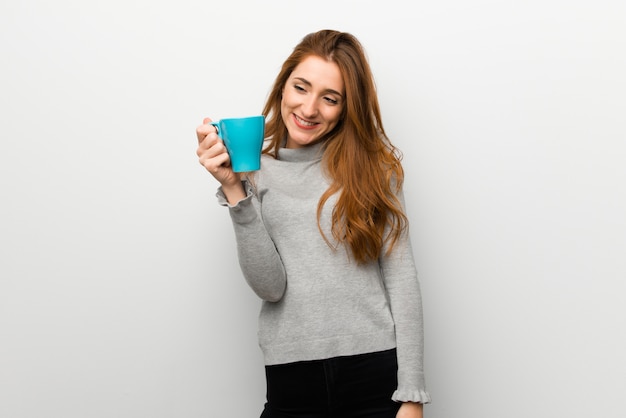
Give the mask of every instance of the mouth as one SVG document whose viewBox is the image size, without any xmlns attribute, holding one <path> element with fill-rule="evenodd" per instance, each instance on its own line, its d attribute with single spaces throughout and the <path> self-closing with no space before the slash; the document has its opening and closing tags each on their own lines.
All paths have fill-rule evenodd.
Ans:
<svg viewBox="0 0 626 418">
<path fill-rule="evenodd" d="M 305 120 L 301 118 L 295 114 L 293 114 L 294 120 L 297 126 L 304 129 L 311 129 L 317 126 L 318 124 L 317 122 L 313 122 Z"/>
</svg>

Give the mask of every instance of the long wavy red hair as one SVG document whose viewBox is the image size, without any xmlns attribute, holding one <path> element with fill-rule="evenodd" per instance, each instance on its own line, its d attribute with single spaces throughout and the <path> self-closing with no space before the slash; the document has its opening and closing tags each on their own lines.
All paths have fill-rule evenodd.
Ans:
<svg viewBox="0 0 626 418">
<path fill-rule="evenodd" d="M 407 226 L 407 219 L 397 195 L 404 181 L 404 173 L 401 163 L 401 154 L 391 143 L 384 130 L 373 76 L 363 47 L 353 34 L 332 30 L 321 30 L 304 37 L 284 63 L 268 96 L 263 112 L 266 117 L 266 137 L 269 143 L 263 152 L 276 157 L 287 135 L 287 130 L 281 115 L 282 92 L 291 73 L 304 58 L 314 55 L 338 64 L 345 86 L 345 102 L 339 124 L 323 138 L 323 166 L 331 180 L 331 184 L 319 200 L 317 210 L 318 226 L 327 243 L 333 246 L 321 229 L 320 218 L 322 209 L 331 196 L 338 193 L 338 197 L 332 212 L 332 235 L 335 242 L 347 245 L 356 261 L 361 264 L 376 260 L 380 257 L 386 244 L 389 253 Z"/>
</svg>

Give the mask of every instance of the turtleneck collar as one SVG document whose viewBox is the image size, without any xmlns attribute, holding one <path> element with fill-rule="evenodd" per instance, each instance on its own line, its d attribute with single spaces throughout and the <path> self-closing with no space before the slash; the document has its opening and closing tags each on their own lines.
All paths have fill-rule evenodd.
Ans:
<svg viewBox="0 0 626 418">
<path fill-rule="evenodd" d="M 281 147 L 278 152 L 278 160 L 292 162 L 304 162 L 318 160 L 322 159 L 323 149 L 323 141 L 307 146 L 300 148 L 287 148 Z"/>
</svg>

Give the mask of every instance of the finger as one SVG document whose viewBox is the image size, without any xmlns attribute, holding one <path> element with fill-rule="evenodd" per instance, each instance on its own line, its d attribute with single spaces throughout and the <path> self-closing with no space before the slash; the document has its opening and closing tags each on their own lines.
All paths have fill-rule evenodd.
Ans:
<svg viewBox="0 0 626 418">
<path fill-rule="evenodd" d="M 217 130 L 217 129 L 211 125 L 201 125 L 196 128 L 196 131 L 198 143 L 202 143 L 208 135 L 214 135 L 216 139 L 217 137 L 218 139 Z M 210 141 L 213 142 L 215 141 Z"/>
<path fill-rule="evenodd" d="M 214 133 L 210 133 L 198 144 L 198 148 L 197 150 L 198 154 L 202 153 L 213 148 L 214 155 L 221 152 L 225 152 L 225 147 L 223 141 Z"/>
<path fill-rule="evenodd" d="M 207 136 L 204 141 L 200 143 L 197 149 L 197 155 L 201 158 L 212 158 L 218 155 L 223 153 L 227 153 L 226 147 L 223 142 L 216 134 L 212 133 Z"/>
<path fill-rule="evenodd" d="M 218 133 L 218 129 L 217 126 L 211 124 L 212 120 L 208 117 L 203 119 L 203 124 L 208 126 L 213 129 L 212 130 L 213 132 Z"/>
<path fill-rule="evenodd" d="M 227 153 L 223 153 L 211 158 L 200 158 L 200 164 L 204 166 L 209 172 L 215 175 L 219 173 L 222 168 L 230 166 L 230 158 Z"/>
<path fill-rule="evenodd" d="M 207 125 L 203 124 L 204 125 L 201 125 L 196 128 L 196 132 L 198 143 L 200 143 L 204 140 L 206 136 L 212 132 L 210 128 L 211 125 Z"/>
<path fill-rule="evenodd" d="M 207 135 L 211 133 L 217 133 L 217 128 L 214 126 L 209 123 L 211 123 L 211 119 L 207 117 L 203 119 L 203 124 L 197 127 L 196 130 L 197 137 L 198 141 L 198 143 L 202 142 Z"/>
</svg>

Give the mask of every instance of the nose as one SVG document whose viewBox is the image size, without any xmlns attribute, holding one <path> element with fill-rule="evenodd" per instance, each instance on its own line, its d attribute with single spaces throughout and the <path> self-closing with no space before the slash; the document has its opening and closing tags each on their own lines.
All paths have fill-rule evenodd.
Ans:
<svg viewBox="0 0 626 418">
<path fill-rule="evenodd" d="M 302 116 L 306 118 L 312 118 L 316 116 L 318 111 L 318 106 L 317 99 L 312 95 L 307 97 L 306 97 L 302 103 L 301 107 L 302 111 Z"/>
</svg>

